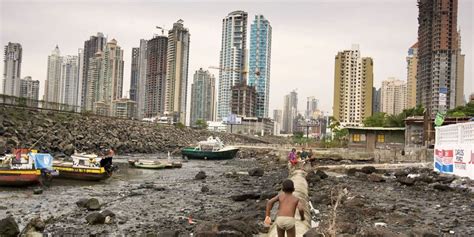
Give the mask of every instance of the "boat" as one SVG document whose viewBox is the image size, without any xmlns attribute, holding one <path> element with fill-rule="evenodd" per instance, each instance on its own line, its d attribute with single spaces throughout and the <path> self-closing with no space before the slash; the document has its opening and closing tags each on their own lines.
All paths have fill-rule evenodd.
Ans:
<svg viewBox="0 0 474 237">
<path fill-rule="evenodd" d="M 26 149 L 15 149 L 13 154 L 7 154 L 0 157 L 0 186 L 26 186 L 39 184 L 49 186 L 53 176 L 58 174 L 52 168 L 53 157 L 49 154 L 42 153 L 38 153 L 34 150 Z"/>
<path fill-rule="evenodd" d="M 109 157 L 107 158 L 100 157 L 95 154 L 76 153 L 71 156 L 72 161 L 54 161 L 53 166 L 54 169 L 59 171 L 59 175 L 58 178 L 67 179 L 71 179 L 91 181 L 98 181 L 107 179 L 111 177 L 115 168 L 112 163 L 112 158 Z"/>
<path fill-rule="evenodd" d="M 184 159 L 196 159 L 213 160 L 217 160 L 230 159 L 234 158 L 239 150 L 238 148 L 228 146 L 224 146 L 224 143 L 217 137 L 215 138 L 211 136 L 205 141 L 199 142 L 197 146 L 193 147 L 186 147 L 181 150 L 181 153 Z"/>
<path fill-rule="evenodd" d="M 162 160 L 149 160 L 137 159 L 135 160 L 128 160 L 128 162 L 130 166 L 135 168 L 152 169 L 164 169 L 177 168 L 181 168 L 183 163 L 179 162 L 175 162 Z"/>
</svg>

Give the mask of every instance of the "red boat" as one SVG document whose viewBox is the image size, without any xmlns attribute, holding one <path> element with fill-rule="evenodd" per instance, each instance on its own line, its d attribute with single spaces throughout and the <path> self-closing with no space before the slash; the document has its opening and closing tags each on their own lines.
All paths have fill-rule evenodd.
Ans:
<svg viewBox="0 0 474 237">
<path fill-rule="evenodd" d="M 48 154 L 41 154 L 25 149 L 16 149 L 13 154 L 2 156 L 0 156 L 0 186 L 23 186 L 39 184 L 43 184 L 48 185 L 51 180 L 53 174 L 50 169 L 53 158 Z"/>
<path fill-rule="evenodd" d="M 4 169 L 0 168 L 0 186 L 25 186 L 39 184 L 41 179 L 41 172 L 40 170 L 32 169 L 14 170 L 10 169 Z"/>
</svg>

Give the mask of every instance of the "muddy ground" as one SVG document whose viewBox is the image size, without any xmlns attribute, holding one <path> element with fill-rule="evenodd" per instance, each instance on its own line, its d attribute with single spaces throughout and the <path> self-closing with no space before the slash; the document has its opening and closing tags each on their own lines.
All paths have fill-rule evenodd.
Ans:
<svg viewBox="0 0 474 237">
<path fill-rule="evenodd" d="M 123 235 L 134 236 L 170 232 L 174 235 L 188 236 L 199 228 L 203 231 L 207 228 L 203 223 L 219 223 L 235 220 L 231 225 L 235 228 L 249 229 L 252 234 L 262 231 L 261 223 L 264 218 L 265 199 L 275 195 L 280 183 L 288 174 L 286 168 L 267 159 L 236 159 L 225 161 L 204 161 L 194 160 L 184 163 L 182 169 L 150 170 L 129 168 L 125 163 L 130 156 L 114 159 L 118 162 L 123 162 L 119 172 L 106 181 L 96 183 L 55 180 L 52 186 L 39 195 L 33 195 L 34 187 L 24 188 L 0 188 L 0 220 L 12 214 L 21 229 L 36 216 L 47 222 L 43 234 L 62 235 L 105 235 L 114 236 Z M 97 198 L 101 205 L 100 211 L 109 210 L 116 215 L 111 224 L 90 225 L 86 221 L 86 216 L 93 212 L 77 206 L 76 202 L 83 198 Z M 261 177 L 235 173 L 246 172 L 257 167 L 263 168 L 264 172 Z M 204 171 L 208 177 L 196 181 L 195 176 L 200 171 Z M 146 158 L 155 158 L 157 155 L 147 155 Z M 189 224 L 189 216 L 192 220 L 193 224 Z"/>
</svg>

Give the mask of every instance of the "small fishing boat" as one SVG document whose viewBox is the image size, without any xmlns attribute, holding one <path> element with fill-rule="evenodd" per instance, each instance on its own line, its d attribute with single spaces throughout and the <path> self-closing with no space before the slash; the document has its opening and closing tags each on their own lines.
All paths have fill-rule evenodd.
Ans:
<svg viewBox="0 0 474 237">
<path fill-rule="evenodd" d="M 76 153 L 71 155 L 72 161 L 54 161 L 53 166 L 54 169 L 59 171 L 59 175 L 58 178 L 69 179 L 83 180 L 90 181 L 98 181 L 107 179 L 112 176 L 114 170 L 114 166 L 112 164 L 112 158 L 105 158 L 99 157 L 95 154 Z"/>
<path fill-rule="evenodd" d="M 224 146 L 224 144 L 218 137 L 214 138 L 210 137 L 205 141 L 199 142 L 197 146 L 193 147 L 186 147 L 181 150 L 181 155 L 182 153 L 183 158 L 188 159 L 221 160 L 226 159 L 230 159 L 234 158 L 239 150 L 238 148 L 228 146 Z"/>
<path fill-rule="evenodd" d="M 57 174 L 52 168 L 53 157 L 49 154 L 36 153 L 36 150 L 22 149 L 15 149 L 14 154 L 8 154 L 0 157 L 0 186 L 24 186 L 40 184 L 45 185 L 50 185 L 53 176 Z"/>
<path fill-rule="evenodd" d="M 162 169 L 177 168 L 181 168 L 183 163 L 179 162 L 174 162 L 162 160 L 148 160 L 138 159 L 136 160 L 128 160 L 128 162 L 130 166 L 135 168 L 152 169 Z"/>
</svg>

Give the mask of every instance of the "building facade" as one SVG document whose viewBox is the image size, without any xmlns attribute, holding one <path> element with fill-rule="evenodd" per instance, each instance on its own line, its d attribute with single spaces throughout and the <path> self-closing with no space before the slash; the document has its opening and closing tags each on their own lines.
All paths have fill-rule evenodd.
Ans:
<svg viewBox="0 0 474 237">
<path fill-rule="evenodd" d="M 99 101 L 99 97 L 98 93 L 99 87 L 99 82 L 101 74 L 102 63 L 103 59 L 103 52 L 97 52 L 93 58 L 88 58 L 88 67 L 87 74 L 88 72 L 87 80 L 87 84 L 86 82 L 87 88 L 86 93 L 84 97 L 86 99 L 85 110 L 88 111 L 94 111 L 94 103 Z"/>
<path fill-rule="evenodd" d="M 78 82 L 76 90 L 77 97 L 76 99 L 76 103 L 75 105 L 77 109 L 76 111 L 79 112 L 85 108 L 82 107 L 82 92 L 84 76 L 83 74 L 84 70 L 84 52 L 82 48 L 79 48 L 78 51 Z"/>
<path fill-rule="evenodd" d="M 22 49 L 21 44 L 17 43 L 13 43 L 9 42 L 4 49 L 4 59 L 3 82 L 3 94 L 13 96 L 20 96 L 21 78 Z"/>
<path fill-rule="evenodd" d="M 175 122 L 181 122 L 182 124 L 186 124 L 186 108 L 187 94 L 188 76 L 189 54 L 190 34 L 188 29 L 184 27 L 182 20 L 179 20 L 173 24 L 173 28 L 168 33 L 167 65 L 165 93 L 165 114 L 173 114 L 172 118 L 176 118 Z"/>
<path fill-rule="evenodd" d="M 417 77 L 417 103 L 428 109 L 432 116 L 439 111 L 444 111 L 454 108 L 456 104 L 456 95 L 463 92 L 458 90 L 456 84 L 460 76 L 458 70 L 458 54 L 460 54 L 459 39 L 459 35 L 457 29 L 457 18 L 458 0 L 418 0 L 419 13 L 418 18 L 419 25 L 418 30 L 418 54 Z"/>
<path fill-rule="evenodd" d="M 83 50 L 82 51 L 82 79 L 81 92 L 80 96 L 81 100 L 81 106 L 86 108 L 86 103 L 88 99 L 87 97 L 90 86 L 88 83 L 89 74 L 89 67 L 90 63 L 89 62 L 91 58 L 95 58 L 97 52 L 103 52 L 106 45 L 107 41 L 106 35 L 105 37 L 103 33 L 99 32 L 94 36 L 90 36 L 89 40 L 85 41 Z"/>
<path fill-rule="evenodd" d="M 465 55 L 461 53 L 461 34 L 459 30 L 458 33 L 458 43 L 456 53 L 456 83 L 455 103 L 455 107 L 459 106 L 463 106 L 465 104 L 464 83 L 464 71 Z"/>
<path fill-rule="evenodd" d="M 374 86 L 372 92 L 373 90 L 372 114 L 374 114 L 380 112 L 381 112 L 381 88 L 377 89 Z"/>
<path fill-rule="evenodd" d="M 61 81 L 60 86 L 61 96 L 60 103 L 76 106 L 78 104 L 78 100 L 79 72 L 79 65 L 78 56 L 74 56 L 68 55 L 69 56 L 64 56 L 61 65 Z"/>
<path fill-rule="evenodd" d="M 47 77 L 45 85 L 45 100 L 49 102 L 57 103 L 61 103 L 61 95 L 62 97 L 61 88 L 61 70 L 62 62 L 63 58 L 61 57 L 59 48 L 57 45 L 52 52 L 48 57 Z"/>
<path fill-rule="evenodd" d="M 205 71 L 201 68 L 196 71 L 193 78 L 193 82 L 191 86 L 191 97 L 190 120 L 190 125 L 194 126 L 197 120 L 211 121 L 214 119 L 215 107 L 215 79 L 213 75 L 208 72 L 210 71 Z"/>
<path fill-rule="evenodd" d="M 390 79 L 382 81 L 381 94 L 381 112 L 391 115 L 396 115 L 400 114 L 403 110 L 407 108 L 407 102 L 406 98 L 407 92 L 407 85 L 404 81 L 393 78 L 388 78 Z"/>
<path fill-rule="evenodd" d="M 273 116 L 274 126 L 274 130 L 273 135 L 277 135 L 276 136 L 280 135 L 281 130 L 282 126 L 283 112 L 284 111 L 276 109 L 274 110 L 273 111 Z"/>
<path fill-rule="evenodd" d="M 246 61 L 247 47 L 247 20 L 248 16 L 247 12 L 241 11 L 235 11 L 228 14 L 222 21 L 222 41 L 220 54 L 219 73 L 218 104 L 217 102 L 217 119 L 221 120 L 223 118 L 228 116 L 231 112 L 232 87 L 237 84 L 239 84 L 245 80 Z"/>
<path fill-rule="evenodd" d="M 417 74 L 418 54 L 418 43 L 416 43 L 408 49 L 408 56 L 406 57 L 407 67 L 407 98 L 406 96 L 407 102 L 407 108 L 412 108 L 416 107 L 416 85 L 417 81 L 416 78 Z"/>
<path fill-rule="evenodd" d="M 138 100 L 138 94 L 139 74 L 139 68 L 140 48 L 136 47 L 132 48 L 131 68 L 130 75 L 131 75 L 130 80 L 130 86 L 129 95 L 131 100 L 137 102 Z"/>
<path fill-rule="evenodd" d="M 133 118 L 137 115 L 136 108 L 136 102 L 130 99 L 125 98 L 122 98 L 112 101 L 112 116 L 121 118 L 125 118 L 129 119 Z"/>
<path fill-rule="evenodd" d="M 295 128 L 294 125 L 294 120 L 296 119 L 297 115 L 297 106 L 298 102 L 297 93 L 296 91 L 292 91 L 287 95 L 284 96 L 284 105 L 283 109 L 282 126 L 282 131 L 287 134 L 291 134 L 293 133 Z"/>
<path fill-rule="evenodd" d="M 136 118 L 140 119 L 144 118 L 145 94 L 146 75 L 147 61 L 147 40 L 141 39 L 140 42 L 140 46 L 132 49 L 131 75 L 130 94 L 130 99 L 136 102 Z"/>
<path fill-rule="evenodd" d="M 227 132 L 256 136 L 275 135 L 273 134 L 274 128 L 274 121 L 268 118 L 248 117 L 240 117 L 239 121 L 241 121 L 242 122 L 237 125 L 233 125 L 227 124 Z"/>
<path fill-rule="evenodd" d="M 39 92 L 40 82 L 37 80 L 31 80 L 33 79 L 29 76 L 24 77 L 26 78 L 21 79 L 20 86 L 20 97 L 22 97 L 35 100 L 39 100 Z"/>
<path fill-rule="evenodd" d="M 147 42 L 147 58 L 145 90 L 144 118 L 150 118 L 165 114 L 164 113 L 164 102 L 166 81 L 167 59 L 167 50 L 168 38 L 165 36 L 156 36 Z"/>
<path fill-rule="evenodd" d="M 372 115 L 372 103 L 373 97 L 372 93 L 373 87 L 373 59 L 368 57 L 361 58 L 358 44 L 353 46 L 351 50 L 345 50 L 337 54 L 335 58 L 334 98 L 333 107 L 333 116 L 340 122 L 342 126 L 362 126 L 364 119 Z"/>
<path fill-rule="evenodd" d="M 271 56 L 272 28 L 269 21 L 262 15 L 256 15 L 250 29 L 250 42 L 249 65 L 248 74 L 249 72 L 248 84 L 256 87 L 257 94 L 256 115 L 258 117 L 269 118 L 269 104 L 270 82 Z"/>
<path fill-rule="evenodd" d="M 248 85 L 243 82 L 232 87 L 231 109 L 231 113 L 237 115 L 248 117 L 256 117 L 256 111 L 257 93 L 255 87 Z"/>
<path fill-rule="evenodd" d="M 311 97 L 307 97 L 306 107 L 305 116 L 306 119 L 310 119 L 315 118 L 313 119 L 317 118 L 314 116 L 317 111 L 318 111 L 318 107 L 319 101 L 313 96 L 309 96 Z"/>
</svg>

